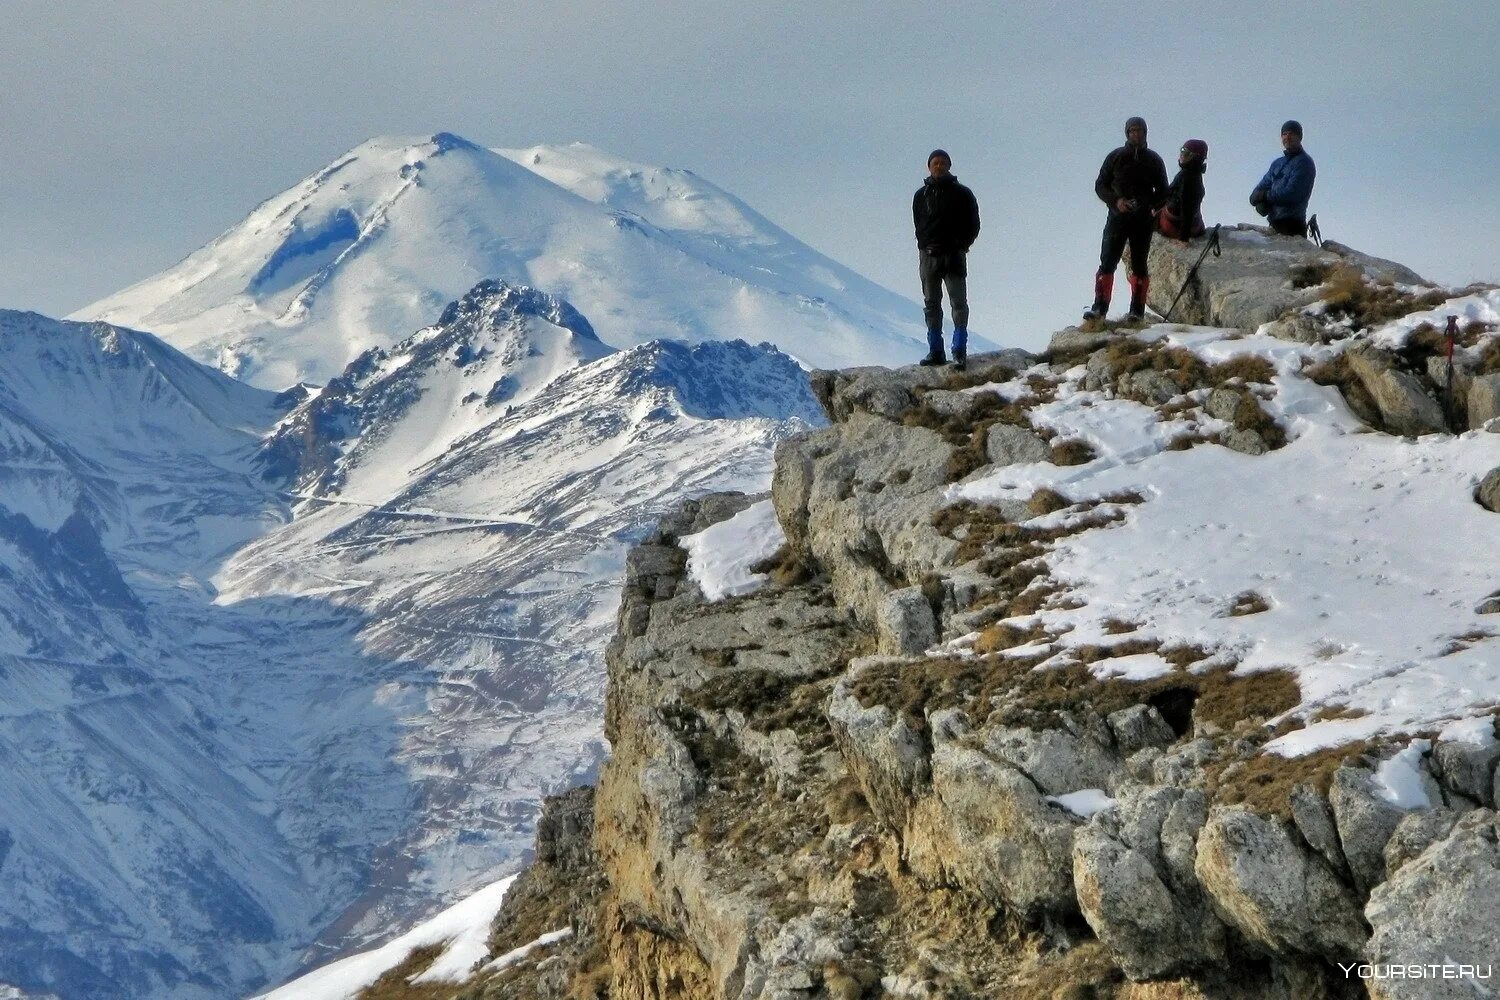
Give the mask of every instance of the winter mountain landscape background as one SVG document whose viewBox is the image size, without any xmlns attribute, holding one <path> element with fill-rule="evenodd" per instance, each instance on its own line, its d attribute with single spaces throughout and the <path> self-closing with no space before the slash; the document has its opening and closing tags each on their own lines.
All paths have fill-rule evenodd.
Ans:
<svg viewBox="0 0 1500 1000">
<path fill-rule="evenodd" d="M 1237 225 L 1202 278 L 1187 277 L 1192 248 L 1155 244 L 1153 309 L 1183 287 L 1183 322 L 1067 327 L 1039 355 L 1016 349 L 976 356 L 974 372 L 902 366 L 921 346 L 903 332 L 918 309 L 808 249 L 705 181 L 571 145 L 501 154 L 442 132 L 426 140 L 372 139 L 176 266 L 66 320 L 0 312 L 0 478 L 0 996 L 324 999 L 490 997 L 1051 996 L 1054 979 L 1122 1000 L 1167 982 L 1176 998 L 1428 997 L 1335 977 L 1340 959 L 1415 954 L 1442 970 L 1480 947 L 1495 873 L 1496 707 L 1494 512 L 1500 507 L 1500 290 L 1438 286 L 1395 262 Z"/>
<path fill-rule="evenodd" d="M 170 270 L 59 322 L 23 312 L 0 316 L 0 674 L 5 772 L 0 819 L 0 983 L 59 997 L 236 997 L 391 931 L 514 870 L 529 843 L 540 797 L 588 778 L 602 759 L 602 649 L 611 632 L 626 546 L 680 499 L 712 490 L 766 488 L 775 443 L 822 420 L 800 365 L 891 361 L 910 355 L 913 305 L 801 245 L 734 198 L 689 173 L 622 162 L 584 145 L 497 153 L 444 133 L 425 141 L 374 139 L 256 210 L 247 220 Z"/>
</svg>

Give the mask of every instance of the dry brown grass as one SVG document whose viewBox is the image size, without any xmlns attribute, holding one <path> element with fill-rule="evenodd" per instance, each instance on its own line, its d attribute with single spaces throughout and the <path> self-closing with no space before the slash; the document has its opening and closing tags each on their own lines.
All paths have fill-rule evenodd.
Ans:
<svg viewBox="0 0 1500 1000">
<path fill-rule="evenodd" d="M 1227 733 L 1243 727 L 1245 723 L 1259 724 L 1295 708 L 1301 700 L 1301 692 L 1294 673 L 1286 670 L 1269 670 L 1243 674 L 1222 668 L 1198 675 L 1198 698 L 1193 715 L 1201 722 L 1212 723 Z"/>
<path fill-rule="evenodd" d="M 1267 413 L 1253 394 L 1249 392 L 1242 392 L 1232 417 L 1232 422 L 1237 429 L 1253 431 L 1260 436 L 1272 450 L 1282 447 L 1287 443 L 1284 429 Z"/>
<path fill-rule="evenodd" d="M 1095 458 L 1096 454 L 1092 446 L 1082 439 L 1070 439 L 1052 444 L 1051 455 L 1052 463 L 1061 466 L 1075 466 L 1085 464 Z"/>
<path fill-rule="evenodd" d="M 1492 337 L 1485 344 L 1480 353 L 1478 364 L 1478 370 L 1480 374 L 1492 374 L 1500 371 L 1500 337 Z"/>
<path fill-rule="evenodd" d="M 1272 753 L 1262 753 L 1243 761 L 1212 765 L 1207 770 L 1210 791 L 1216 801 L 1228 804 L 1242 804 L 1261 814 L 1291 819 L 1289 796 L 1298 785 L 1309 785 L 1325 795 L 1330 788 L 1334 772 L 1347 761 L 1363 757 L 1380 747 L 1378 742 L 1367 740 L 1317 751 L 1298 757 L 1288 758 Z"/>
<path fill-rule="evenodd" d="M 1065 509 L 1072 505 L 1072 501 L 1055 489 L 1043 487 L 1034 492 L 1028 502 L 1028 506 L 1033 514 L 1041 516 Z"/>
<path fill-rule="evenodd" d="M 1333 269 L 1333 265 L 1329 263 L 1317 262 L 1297 265 L 1290 270 L 1289 275 L 1292 287 L 1296 289 L 1302 289 L 1320 285 L 1326 280 Z"/>
<path fill-rule="evenodd" d="M 781 586 L 796 586 L 807 582 L 817 576 L 817 570 L 809 556 L 794 549 L 790 544 L 784 543 L 769 557 L 751 566 L 753 572 L 769 575 L 774 584 Z"/>
<path fill-rule="evenodd" d="M 976 640 L 973 649 L 980 654 L 987 654 L 1011 649 L 1035 642 L 1049 641 L 1055 636 L 1042 623 L 1038 622 L 1024 628 L 1005 622 L 1000 622 L 985 629 Z"/>
<path fill-rule="evenodd" d="M 1353 330 L 1361 330 L 1439 305 L 1450 297 L 1450 291 L 1438 289 L 1416 294 L 1400 290 L 1392 284 L 1369 283 L 1358 268 L 1348 264 L 1339 264 L 1329 273 L 1323 283 L 1326 289 L 1321 298 L 1327 305 L 1327 315 L 1334 319 L 1349 319 Z"/>
<path fill-rule="evenodd" d="M 453 984 L 412 984 L 408 980 L 426 971 L 446 949 L 444 944 L 424 946 L 414 949 L 402 963 L 383 974 L 377 981 L 358 993 L 356 1000 L 450 1000 L 459 988 Z"/>
<path fill-rule="evenodd" d="M 1018 373 L 1013 369 L 1002 365 L 993 366 L 972 366 L 963 371 L 952 370 L 942 388 L 953 390 L 960 390 L 994 382 L 1003 382 L 1013 380 Z"/>
<path fill-rule="evenodd" d="M 1090 645 L 1067 650 L 1074 663 L 1035 669 L 1055 653 L 1050 646 L 1031 655 L 1014 657 L 993 654 L 961 659 L 940 658 L 868 668 L 856 681 L 853 690 L 864 706 L 884 704 L 901 713 L 915 730 L 924 731 L 927 713 L 952 706 L 962 708 L 977 720 L 1051 729 L 1063 724 L 1063 717 L 1091 710 L 1101 716 L 1138 704 L 1155 704 L 1180 735 L 1188 730 L 1189 720 L 1262 739 L 1270 737 L 1264 722 L 1295 707 L 1301 698 L 1294 674 L 1280 669 L 1239 675 L 1227 667 L 1193 674 L 1183 669 L 1145 682 L 1095 676 L 1090 666 L 1111 659 L 1155 651 L 1186 664 L 1203 658 L 1204 651 L 1191 647 L 1162 650 L 1159 640 L 1139 639 L 1108 646 Z M 987 633 L 999 649 L 1052 637 L 1039 628 L 1006 631 L 1003 623 Z"/>
<path fill-rule="evenodd" d="M 1367 710 L 1343 705 L 1326 705 L 1310 716 L 1310 722 L 1319 722 L 1356 719 L 1366 717 L 1370 714 Z"/>
<path fill-rule="evenodd" d="M 1226 617 L 1241 617 L 1262 613 L 1270 609 L 1271 605 L 1262 595 L 1253 591 L 1245 591 L 1235 597 L 1226 613 Z"/>
</svg>

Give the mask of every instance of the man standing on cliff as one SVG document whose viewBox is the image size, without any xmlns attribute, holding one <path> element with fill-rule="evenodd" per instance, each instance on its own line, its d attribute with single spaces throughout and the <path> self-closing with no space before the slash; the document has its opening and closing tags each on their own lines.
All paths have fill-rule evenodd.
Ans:
<svg viewBox="0 0 1500 1000">
<path fill-rule="evenodd" d="M 1316 169 L 1312 159 L 1302 146 L 1303 130 L 1299 122 L 1290 119 L 1282 125 L 1281 134 L 1284 155 L 1273 162 L 1264 176 L 1251 193 L 1250 202 L 1260 214 L 1266 216 L 1273 230 L 1283 235 L 1307 237 L 1307 208 L 1315 181 Z"/>
<path fill-rule="evenodd" d="M 913 198 L 913 212 L 929 352 L 918 364 L 929 366 L 944 364 L 942 293 L 946 285 L 954 325 L 952 349 L 953 364 L 960 369 L 966 368 L 967 327 L 969 316 L 966 283 L 966 254 L 980 231 L 979 212 L 975 195 L 951 173 L 952 161 L 947 151 L 936 149 L 929 155 L 927 163 L 929 175 Z"/>
<path fill-rule="evenodd" d="M 1084 313 L 1086 319 L 1105 317 L 1112 297 L 1114 274 L 1128 242 L 1131 256 L 1129 278 L 1132 290 L 1129 318 L 1138 320 L 1144 316 L 1149 285 L 1148 253 L 1154 225 L 1153 212 L 1165 202 L 1168 189 L 1166 169 L 1161 157 L 1147 147 L 1147 125 L 1143 118 L 1132 116 L 1125 125 L 1126 144 L 1110 152 L 1104 160 L 1095 185 L 1096 195 L 1107 205 L 1108 213 L 1102 240 L 1100 265 L 1095 278 L 1094 302 Z"/>
</svg>

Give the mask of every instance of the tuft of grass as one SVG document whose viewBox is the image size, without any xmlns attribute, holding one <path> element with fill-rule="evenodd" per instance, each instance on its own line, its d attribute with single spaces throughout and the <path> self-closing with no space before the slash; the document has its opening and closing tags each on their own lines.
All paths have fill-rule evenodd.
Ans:
<svg viewBox="0 0 1500 1000">
<path fill-rule="evenodd" d="M 1274 450 L 1284 446 L 1287 440 L 1284 429 L 1268 414 L 1254 395 L 1248 391 L 1241 393 L 1231 420 L 1237 429 L 1253 431 L 1261 437 L 1269 448 Z"/>
<path fill-rule="evenodd" d="M 1039 516 L 1048 514 L 1065 509 L 1072 505 L 1072 501 L 1055 489 L 1044 487 L 1035 491 L 1028 502 L 1028 506 L 1032 513 Z"/>
<path fill-rule="evenodd" d="M 1236 596 L 1226 613 L 1226 617 L 1241 617 L 1262 613 L 1270 609 L 1271 605 L 1262 595 L 1253 591 L 1246 591 Z"/>
<path fill-rule="evenodd" d="M 1310 716 L 1310 721 L 1317 722 L 1344 720 L 1350 720 L 1366 717 L 1370 714 L 1366 709 L 1355 708 L 1345 705 L 1326 705 Z"/>
<path fill-rule="evenodd" d="M 752 572 L 769 575 L 774 583 L 779 586 L 795 586 L 807 582 L 816 576 L 816 570 L 809 555 L 797 551 L 788 543 L 784 543 L 770 556 L 751 566 Z"/>
<path fill-rule="evenodd" d="M 1321 285 L 1327 280 L 1333 268 L 1331 264 L 1323 262 L 1313 262 L 1294 266 L 1289 273 L 1291 284 L 1294 289 L 1302 289 Z"/>
<path fill-rule="evenodd" d="M 1060 466 L 1073 466 L 1085 464 L 1095 458 L 1096 454 L 1092 446 L 1082 439 L 1070 439 L 1052 444 L 1051 462 Z"/>
</svg>

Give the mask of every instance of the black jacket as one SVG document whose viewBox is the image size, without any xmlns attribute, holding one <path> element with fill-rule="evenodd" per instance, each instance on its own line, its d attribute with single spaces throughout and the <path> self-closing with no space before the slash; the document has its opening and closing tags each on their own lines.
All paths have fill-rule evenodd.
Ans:
<svg viewBox="0 0 1500 1000">
<path fill-rule="evenodd" d="M 1204 175 L 1207 163 L 1195 161 L 1180 168 L 1169 187 L 1163 209 L 1175 220 L 1181 223 L 1184 231 L 1189 231 L 1200 212 L 1205 195 Z"/>
<path fill-rule="evenodd" d="M 1161 206 L 1166 198 L 1168 184 L 1165 165 L 1160 156 L 1152 150 L 1127 144 L 1110 152 L 1104 160 L 1095 185 L 1096 195 L 1109 207 L 1110 213 L 1117 213 L 1116 202 L 1121 199 L 1136 200 L 1138 212 L 1149 212 Z"/>
<path fill-rule="evenodd" d="M 929 177 L 913 197 L 913 212 L 916 241 L 919 247 L 941 253 L 967 252 L 980 232 L 980 219 L 976 198 L 970 189 L 958 182 L 955 176 L 951 175 L 941 179 Z"/>
</svg>

